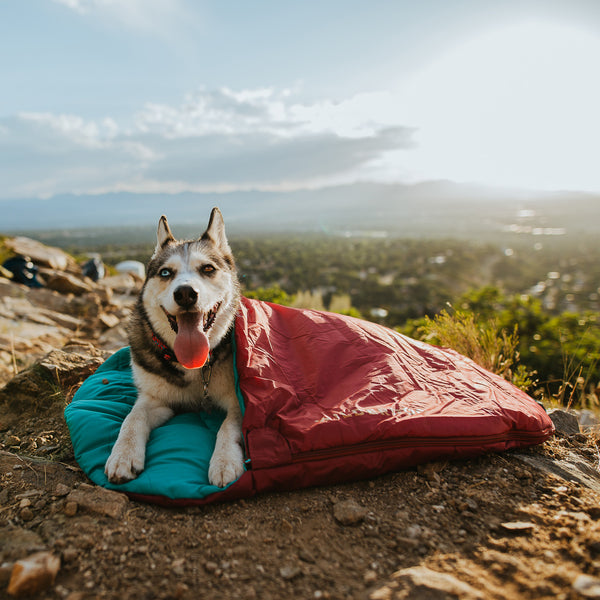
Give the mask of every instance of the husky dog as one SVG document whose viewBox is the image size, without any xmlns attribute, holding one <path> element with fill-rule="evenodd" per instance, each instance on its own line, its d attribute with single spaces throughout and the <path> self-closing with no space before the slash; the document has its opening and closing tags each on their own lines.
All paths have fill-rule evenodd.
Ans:
<svg viewBox="0 0 600 600">
<path fill-rule="evenodd" d="M 211 484 L 222 487 L 238 478 L 243 473 L 243 454 L 241 446 L 241 413 L 235 390 L 231 343 L 232 327 L 239 304 L 239 286 L 232 254 L 225 235 L 223 218 L 218 208 L 213 208 L 207 230 L 196 241 L 176 241 L 172 234 L 165 216 L 159 219 L 156 248 L 147 267 L 147 276 L 132 315 L 128 329 L 134 381 L 138 390 L 138 398 L 122 425 L 119 435 L 105 466 L 105 472 L 110 482 L 121 483 L 134 479 L 144 469 L 146 445 L 151 430 L 169 420 L 176 412 L 199 410 L 212 404 L 225 410 L 226 416 L 218 432 L 214 451 L 210 461 L 208 475 Z"/>
</svg>

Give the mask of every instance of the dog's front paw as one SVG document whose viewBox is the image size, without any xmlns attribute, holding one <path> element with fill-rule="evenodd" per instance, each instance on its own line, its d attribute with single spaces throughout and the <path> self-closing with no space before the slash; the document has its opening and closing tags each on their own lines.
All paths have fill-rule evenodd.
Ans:
<svg viewBox="0 0 600 600">
<path fill-rule="evenodd" d="M 238 443 L 233 443 L 228 447 L 220 451 L 215 450 L 211 458 L 208 472 L 209 482 L 218 487 L 224 487 L 239 478 L 244 473 L 244 460 L 242 450 Z"/>
<path fill-rule="evenodd" d="M 134 479 L 144 470 L 144 453 L 123 451 L 115 447 L 105 465 L 105 473 L 109 481 L 114 484 L 121 484 Z"/>
</svg>

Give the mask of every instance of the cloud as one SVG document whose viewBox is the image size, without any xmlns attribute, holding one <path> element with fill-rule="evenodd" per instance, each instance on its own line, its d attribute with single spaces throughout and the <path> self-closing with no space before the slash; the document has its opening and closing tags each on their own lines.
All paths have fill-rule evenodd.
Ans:
<svg viewBox="0 0 600 600">
<path fill-rule="evenodd" d="M 411 148 L 414 131 L 394 123 L 374 122 L 366 97 L 355 97 L 342 102 L 323 101 L 311 104 L 298 102 L 289 90 L 265 89 L 235 91 L 228 89 L 198 91 L 185 97 L 179 105 L 146 104 L 126 123 L 120 124 L 110 117 L 98 120 L 87 120 L 75 115 L 57 115 L 49 113 L 24 113 L 0 120 L 0 177 L 4 184 L 0 197 L 49 196 L 60 193 L 94 193 L 115 190 L 172 192 L 247 189 L 297 189 L 358 180 L 388 152 Z"/>
</svg>

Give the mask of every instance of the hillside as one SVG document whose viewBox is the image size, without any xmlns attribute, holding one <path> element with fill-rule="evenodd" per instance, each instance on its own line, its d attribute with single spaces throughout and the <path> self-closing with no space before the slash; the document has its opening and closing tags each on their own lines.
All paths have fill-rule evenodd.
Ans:
<svg viewBox="0 0 600 600">
<path fill-rule="evenodd" d="M 367 481 L 270 494 L 220 505 L 171 509 L 136 502 L 121 494 L 92 486 L 76 464 L 62 413 L 77 387 L 115 348 L 124 343 L 123 324 L 140 282 L 128 277 L 94 283 L 81 277 L 71 257 L 65 257 L 64 266 L 46 266 L 44 276 L 57 289 L 32 289 L 0 277 L 0 311 L 5 384 L 0 393 L 0 594 L 38 589 L 33 598 L 83 600 L 99 598 L 197 599 L 200 589 L 203 598 L 313 598 L 382 600 L 440 598 L 488 599 L 597 598 L 600 585 L 600 466 L 598 462 L 598 428 L 593 422 L 579 425 L 577 414 L 559 410 L 552 414 L 557 435 L 540 447 L 459 461 L 431 463 Z"/>
<path fill-rule="evenodd" d="M 2 228 L 5 232 L 57 229 L 154 226 L 160 214 L 167 214 L 171 224 L 185 225 L 203 223 L 211 207 L 218 205 L 224 214 L 230 233 L 246 235 L 296 231 L 329 233 L 335 235 L 345 235 L 352 231 L 380 235 L 424 237 L 452 237 L 489 240 L 490 236 L 497 237 L 511 231 L 528 236 L 598 234 L 600 227 L 600 197 L 586 194 L 527 192 L 487 188 L 443 182 L 427 182 L 413 185 L 363 183 L 312 190 L 277 192 L 182 193 L 173 195 L 116 193 L 88 196 L 65 195 L 44 199 L 22 199 L 2 202 L 4 212 Z"/>
</svg>

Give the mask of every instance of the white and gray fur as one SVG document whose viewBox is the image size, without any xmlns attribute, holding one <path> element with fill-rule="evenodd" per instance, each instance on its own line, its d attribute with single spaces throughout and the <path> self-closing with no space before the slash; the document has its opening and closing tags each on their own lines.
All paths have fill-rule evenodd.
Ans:
<svg viewBox="0 0 600 600">
<path fill-rule="evenodd" d="M 165 216 L 158 223 L 157 246 L 147 266 L 147 275 L 129 324 L 129 336 L 134 380 L 138 390 L 138 397 L 130 413 L 124 420 L 117 440 L 104 469 L 110 483 L 121 483 L 134 479 L 144 468 L 146 444 L 151 431 L 171 418 L 176 412 L 193 411 L 208 407 L 211 403 L 226 411 L 226 416 L 218 432 L 215 449 L 210 462 L 208 476 L 211 484 L 222 487 L 238 478 L 243 472 L 243 452 L 241 446 L 241 413 L 235 389 L 231 340 L 231 331 L 239 303 L 239 286 L 233 257 L 225 235 L 223 218 L 219 210 L 213 208 L 207 231 L 196 241 L 176 241 L 170 230 Z M 177 362 L 172 351 L 175 339 L 174 321 L 179 313 L 197 311 L 203 313 L 211 352 L 210 362 L 203 368 L 187 369 Z M 217 305 L 218 309 L 211 324 L 210 311 Z M 182 289 L 186 294 L 182 302 Z"/>
</svg>

